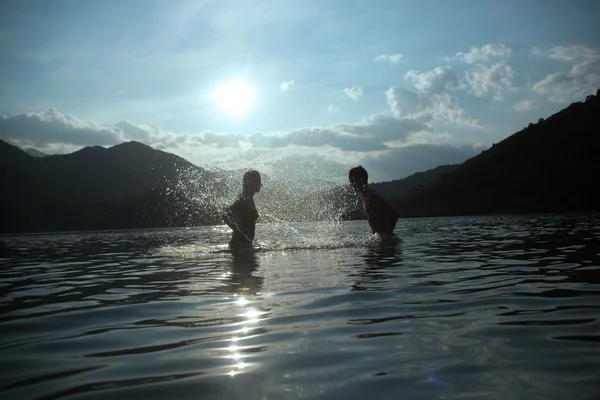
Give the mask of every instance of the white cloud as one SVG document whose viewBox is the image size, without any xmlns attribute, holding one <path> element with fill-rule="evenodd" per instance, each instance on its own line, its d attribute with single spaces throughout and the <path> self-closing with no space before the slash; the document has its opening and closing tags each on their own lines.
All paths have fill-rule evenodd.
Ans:
<svg viewBox="0 0 600 400">
<path fill-rule="evenodd" d="M 555 46 L 547 51 L 543 51 L 539 49 L 532 51 L 538 56 L 545 56 L 552 59 L 569 62 L 574 64 L 569 71 L 551 74 L 542 79 L 533 85 L 532 90 L 536 93 L 548 97 L 549 100 L 559 103 L 568 102 L 580 97 L 593 93 L 600 84 L 600 50 L 584 46 L 574 45 L 572 46 Z"/>
<path fill-rule="evenodd" d="M 524 100 L 519 102 L 513 107 L 516 111 L 520 112 L 524 112 L 533 109 L 537 108 L 541 106 L 540 102 L 534 99 L 530 100 Z"/>
<path fill-rule="evenodd" d="M 432 128 L 420 121 L 409 118 L 398 118 L 388 112 L 367 117 L 356 123 L 335 125 L 329 128 L 302 128 L 284 132 L 272 133 L 256 133 L 249 136 L 248 141 L 256 148 L 278 149 L 293 146 L 316 148 L 330 148 L 348 152 L 364 152 L 384 150 L 390 148 L 385 142 L 396 141 L 404 141 L 416 133 L 432 131 Z"/>
<path fill-rule="evenodd" d="M 396 53 L 394 54 L 382 54 L 375 57 L 374 61 L 379 62 L 389 62 L 390 64 L 394 64 L 398 63 L 403 60 L 404 56 L 404 55 L 400 53 Z"/>
<path fill-rule="evenodd" d="M 438 66 L 432 70 L 423 72 L 416 70 L 410 70 L 405 74 L 405 78 L 413 81 L 415 88 L 422 92 L 433 94 L 442 92 L 447 88 L 451 89 L 456 88 L 459 86 L 457 77 L 452 70 L 450 66 Z"/>
<path fill-rule="evenodd" d="M 468 53 L 460 52 L 451 57 L 444 57 L 444 61 L 456 60 L 471 64 L 478 62 L 488 61 L 491 57 L 507 57 L 511 55 L 513 49 L 503 44 L 489 44 L 479 47 L 472 46 Z"/>
<path fill-rule="evenodd" d="M 434 119 L 477 128 L 483 127 L 478 121 L 470 116 L 468 112 L 459 106 L 456 98 L 445 92 L 441 93 L 428 94 L 417 90 L 393 86 L 386 91 L 387 99 L 393 113 L 398 117 L 409 118 L 413 118 L 423 122 L 429 122 Z"/>
<path fill-rule="evenodd" d="M 499 62 L 490 66 L 486 66 L 482 64 L 478 64 L 473 72 L 466 71 L 466 81 L 476 97 L 482 97 L 487 94 L 492 94 L 495 100 L 502 100 L 505 92 L 514 92 L 516 89 L 513 85 L 514 72 L 510 66 L 503 62 Z"/>
<path fill-rule="evenodd" d="M 353 86 L 355 87 L 343 89 L 345 92 L 352 100 L 357 101 L 361 98 L 363 94 L 363 90 L 362 88 L 358 86 Z"/>
<path fill-rule="evenodd" d="M 294 146 L 313 148 L 325 147 L 337 149 L 341 151 L 367 151 L 382 150 L 389 147 L 384 142 L 404 140 L 414 133 L 431 131 L 432 128 L 417 120 L 397 117 L 388 112 L 373 115 L 351 124 L 340 124 L 327 128 L 303 128 L 281 132 L 244 135 L 233 133 L 220 133 L 209 131 L 195 133 L 166 131 L 155 125 L 136 125 L 126 121 L 119 121 L 106 126 L 100 126 L 91 121 L 87 121 L 50 109 L 41 114 L 31 113 L 12 116 L 0 116 L 0 138 L 21 146 L 33 147 L 42 150 L 52 145 L 60 144 L 64 146 L 112 145 L 131 140 L 141 141 L 151 146 L 170 151 L 186 148 L 196 148 L 201 147 L 214 150 L 230 148 L 236 148 L 242 151 L 249 148 L 277 149 Z"/>
<path fill-rule="evenodd" d="M 285 81 L 280 84 L 280 88 L 282 91 L 286 91 L 290 89 L 294 84 L 295 83 L 294 80 L 289 80 L 291 81 Z"/>
<path fill-rule="evenodd" d="M 111 145 L 116 144 L 124 140 L 123 132 L 117 127 L 102 127 L 97 125 L 92 121 L 87 121 L 70 115 L 62 114 L 52 107 L 42 113 L 26 113 L 10 116 L 0 115 L 0 138 L 15 142 L 29 145 L 33 147 L 42 147 L 46 144 L 60 144 L 83 145 L 93 144 L 98 145 Z M 140 132 L 131 132 L 135 135 L 140 135 Z"/>
<path fill-rule="evenodd" d="M 450 95 L 449 90 L 463 88 L 454 73 L 449 66 L 441 66 L 425 72 L 413 70 L 407 72 L 405 77 L 414 83 L 415 88 L 411 89 L 395 86 L 389 88 L 386 92 L 386 97 L 392 113 L 399 118 L 414 118 L 425 123 L 435 119 L 472 127 L 481 127 L 480 123 L 459 106 L 456 98 Z"/>
<path fill-rule="evenodd" d="M 538 57 L 547 57 L 554 60 L 570 62 L 574 63 L 586 60 L 595 59 L 600 57 L 600 53 L 598 49 L 593 48 L 581 45 L 569 45 L 565 46 L 555 46 L 546 51 L 536 47 L 531 48 L 531 55 Z"/>
</svg>

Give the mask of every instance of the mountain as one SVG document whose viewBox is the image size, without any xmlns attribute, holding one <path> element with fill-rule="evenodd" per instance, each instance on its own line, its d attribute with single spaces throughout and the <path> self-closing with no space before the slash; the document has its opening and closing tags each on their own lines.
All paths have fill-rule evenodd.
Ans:
<svg viewBox="0 0 600 400">
<path fill-rule="evenodd" d="M 372 183 L 369 186 L 378 192 L 382 197 L 387 198 L 401 197 L 413 190 L 428 184 L 454 169 L 458 165 L 443 165 L 426 171 L 416 173 L 401 179 L 384 182 Z"/>
<path fill-rule="evenodd" d="M 396 198 L 391 202 L 403 217 L 414 217 L 509 213 L 566 212 L 587 212 L 600 210 L 600 163 L 598 156 L 600 152 L 600 136 L 598 132 L 598 116 L 600 112 L 600 89 L 596 95 L 588 96 L 585 102 L 577 102 L 544 120 L 533 123 L 449 171 L 433 182 L 402 197 Z"/>
<path fill-rule="evenodd" d="M 216 173 L 197 167 L 180 157 L 158 150 L 137 142 L 127 142 L 107 149 L 99 146 L 86 147 L 72 154 L 47 156 L 43 158 L 32 157 L 24 151 L 0 140 L 0 183 L 4 187 L 1 195 L 0 232 L 13 232 L 113 228 L 178 226 L 213 223 L 221 205 L 216 199 L 231 197 L 236 188 L 234 183 Z M 185 210 L 185 214 L 177 213 L 178 209 Z"/>
<path fill-rule="evenodd" d="M 219 190 L 220 186 L 216 184 L 217 175 L 196 166 L 179 156 L 159 150 L 138 142 L 131 141 L 108 148 L 98 146 L 88 147 L 67 155 L 54 155 L 35 160 L 41 168 L 40 175 L 41 179 L 66 192 L 79 195 L 89 200 L 111 202 L 141 195 L 151 190 L 165 190 L 183 185 L 189 187 L 189 190 Z"/>
<path fill-rule="evenodd" d="M 26 153 L 33 157 L 45 157 L 49 155 L 34 148 L 28 148 L 24 150 Z"/>
</svg>

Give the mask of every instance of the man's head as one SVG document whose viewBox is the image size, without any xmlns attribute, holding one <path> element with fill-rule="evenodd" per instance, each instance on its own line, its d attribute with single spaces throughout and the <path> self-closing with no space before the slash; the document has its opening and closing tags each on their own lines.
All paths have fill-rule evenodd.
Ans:
<svg viewBox="0 0 600 400">
<path fill-rule="evenodd" d="M 260 187 L 262 186 L 260 173 L 255 170 L 248 170 L 244 175 L 243 179 L 243 183 L 244 191 L 251 193 L 256 193 L 260 191 Z"/>
<path fill-rule="evenodd" d="M 360 193 L 364 193 L 367 189 L 368 177 L 368 173 L 361 165 L 350 169 L 349 174 L 349 181 L 351 185 L 356 191 Z"/>
</svg>

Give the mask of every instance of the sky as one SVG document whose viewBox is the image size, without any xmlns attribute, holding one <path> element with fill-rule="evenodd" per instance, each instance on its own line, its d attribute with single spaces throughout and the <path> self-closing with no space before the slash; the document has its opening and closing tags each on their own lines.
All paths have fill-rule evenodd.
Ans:
<svg viewBox="0 0 600 400">
<path fill-rule="evenodd" d="M 0 139 L 53 154 L 71 152 L 89 145 L 111 146 L 132 139 L 181 156 L 197 165 L 232 169 L 255 168 L 275 176 L 345 180 L 348 168 L 360 164 L 367 168 L 371 181 L 389 181 L 440 165 L 461 162 L 528 125 L 594 93 L 600 86 L 600 2 L 592 0 L 471 1 L 417 0 L 168 0 L 90 1 L 68 0 L 4 0 L 0 14 Z"/>
</svg>

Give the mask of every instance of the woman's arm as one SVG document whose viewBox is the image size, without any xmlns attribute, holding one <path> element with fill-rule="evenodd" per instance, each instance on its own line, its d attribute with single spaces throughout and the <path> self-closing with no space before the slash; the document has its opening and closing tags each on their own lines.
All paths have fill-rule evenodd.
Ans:
<svg viewBox="0 0 600 400">
<path fill-rule="evenodd" d="M 242 203 L 237 199 L 233 204 L 225 209 L 222 217 L 224 221 L 229 227 L 235 231 L 241 231 L 240 226 L 240 221 L 237 219 L 240 218 L 240 207 L 242 207 Z"/>
</svg>

